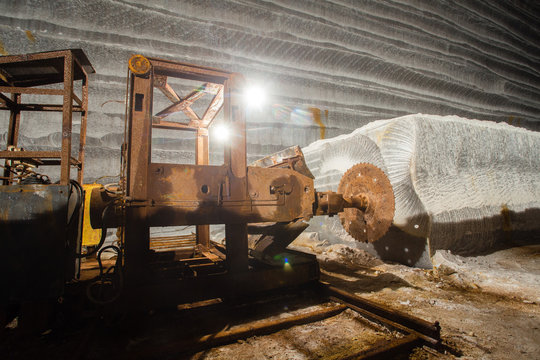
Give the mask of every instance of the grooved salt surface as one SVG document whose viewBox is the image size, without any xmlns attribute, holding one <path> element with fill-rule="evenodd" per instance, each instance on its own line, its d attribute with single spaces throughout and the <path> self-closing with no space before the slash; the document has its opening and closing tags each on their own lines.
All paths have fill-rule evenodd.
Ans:
<svg viewBox="0 0 540 360">
<path fill-rule="evenodd" d="M 320 138 L 321 130 L 308 110 L 311 106 L 321 110 L 327 138 L 349 133 L 375 120 L 417 113 L 426 113 L 505 122 L 532 129 L 540 129 L 540 7 L 536 1 L 499 1 L 495 2 L 395 0 L 271 1 L 205 0 L 155 1 L 135 0 L 35 0 L 31 2 L 0 0 L 0 54 L 19 54 L 70 48 L 83 48 L 97 72 L 90 77 L 87 149 L 85 171 L 86 182 L 119 172 L 119 157 L 124 127 L 125 76 L 129 57 L 136 53 L 241 72 L 250 80 L 264 84 L 268 93 L 266 106 L 247 115 L 248 163 L 293 145 L 306 146 Z M 411 264 L 430 261 L 423 254 L 427 234 L 437 234 L 440 246 L 459 237 L 476 239 L 479 222 L 468 223 L 466 219 L 484 214 L 482 225 L 487 232 L 500 225 L 501 203 L 486 202 L 486 191 L 495 187 L 518 204 L 507 201 L 509 210 L 522 211 L 526 201 L 512 186 L 522 176 L 506 174 L 508 181 L 492 180 L 491 173 L 476 177 L 467 184 L 449 182 L 430 168 L 451 160 L 441 153 L 448 150 L 448 144 L 424 144 L 421 136 L 462 136 L 457 127 L 448 134 L 437 129 L 409 128 L 407 123 L 388 126 L 383 148 L 375 134 L 386 125 L 378 123 L 369 126 L 372 134 L 357 133 L 355 145 L 340 145 L 333 154 L 326 150 L 311 156 L 309 166 L 324 175 L 316 180 L 320 189 L 330 189 L 353 161 L 346 155 L 354 154 L 359 162 L 370 162 L 382 167 L 393 178 L 397 199 L 396 227 L 390 230 L 390 235 L 366 249 L 385 257 Z M 61 120 L 55 114 L 26 113 L 22 116 L 20 145 L 30 150 L 51 150 L 60 148 Z M 194 162 L 193 140 L 179 138 L 176 131 L 154 133 L 154 159 L 165 162 Z M 438 208 L 439 199 L 433 187 L 444 189 L 456 187 L 470 198 L 471 208 L 464 207 L 454 197 L 448 200 L 454 207 Z M 411 176 L 407 168 L 411 152 L 428 145 L 435 155 Z M 515 141 L 489 130 L 493 140 L 484 136 L 483 142 L 494 157 L 488 161 L 498 161 L 496 147 Z M 316 218 L 312 225 L 330 229 L 329 233 L 345 238 L 337 218 L 326 220 Z M 0 149 L 6 144 L 8 113 L 0 111 Z M 464 149 L 455 170 L 467 174 L 468 161 L 469 151 Z M 533 146 L 525 144 L 514 146 L 516 164 Z M 211 148 L 211 164 L 223 162 L 219 147 Z M 415 183 L 427 171 L 433 173 L 432 183 Z M 184 95 L 193 89 L 188 85 L 174 88 Z M 155 111 L 167 105 L 167 101 L 156 99 Z M 428 132 L 410 137 L 406 130 Z M 478 192 L 470 190 L 485 183 L 489 184 Z M 514 213 L 506 214 L 515 226 Z M 58 180 L 58 172 L 52 171 L 51 178 Z M 73 131 L 79 131 L 77 116 Z M 492 173 L 510 170 L 493 168 Z M 407 236 L 407 246 L 403 246 L 403 236 Z M 23 95 L 23 101 L 36 102 Z M 392 163 L 381 162 L 391 157 Z"/>
<path fill-rule="evenodd" d="M 275 1 L 201 0 L 170 1 L 166 0 L 20 1 L 0 0 L 0 53 L 18 54 L 69 48 L 83 48 L 97 71 L 90 79 L 87 180 L 91 181 L 103 175 L 118 172 L 118 150 L 123 138 L 123 104 L 115 101 L 124 101 L 127 60 L 134 53 L 210 66 L 243 73 L 247 78 L 265 85 L 269 94 L 266 107 L 248 115 L 248 153 L 251 161 L 294 145 L 305 146 L 320 138 L 320 129 L 306 109 L 313 107 L 329 112 L 323 118 L 327 138 L 348 133 L 374 120 L 421 112 L 514 123 L 524 127 L 538 129 L 540 121 L 540 8 L 536 2 L 499 1 L 495 2 L 394 0 Z M 28 149 L 50 149 L 58 147 L 61 122 L 50 114 L 24 113 L 21 128 Z M 170 131 L 155 137 L 160 159 L 173 160 L 193 157 L 193 152 Z M 0 136 L 7 131 L 7 114 L 0 114 Z M 193 89 L 185 87 L 177 90 L 184 95 Z M 156 111 L 168 103 L 157 101 Z M 2 136 L 0 147 L 6 142 Z"/>
<path fill-rule="evenodd" d="M 373 245 L 380 256 L 414 264 L 420 260 L 425 261 L 422 243 L 427 243 L 430 256 L 438 249 L 448 250 L 461 255 L 477 254 L 493 248 L 517 233 L 524 234 L 540 230 L 540 133 L 493 122 L 466 119 L 458 117 L 416 114 L 393 119 L 376 121 L 356 130 L 351 134 L 316 142 L 303 149 L 308 165 L 313 164 L 312 171 L 316 179 L 316 187 L 336 191 L 340 176 L 350 164 L 370 162 L 382 168 L 388 176 L 393 187 L 396 203 L 394 226 L 382 239 Z M 350 241 L 336 219 L 323 220 L 315 219 L 312 229 Z"/>
</svg>

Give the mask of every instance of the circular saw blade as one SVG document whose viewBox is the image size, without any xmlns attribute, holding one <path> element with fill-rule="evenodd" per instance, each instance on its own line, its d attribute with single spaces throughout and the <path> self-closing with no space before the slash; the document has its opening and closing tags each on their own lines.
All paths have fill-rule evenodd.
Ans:
<svg viewBox="0 0 540 360">
<path fill-rule="evenodd" d="M 395 202 L 394 195 L 390 181 L 384 172 L 376 166 L 366 163 L 362 163 L 352 166 L 343 176 L 338 187 L 338 191 L 345 198 L 356 196 L 362 194 L 368 198 L 369 204 L 365 212 L 355 208 L 347 208 L 339 215 L 342 225 L 349 234 L 358 241 L 363 242 L 374 242 L 383 236 L 387 231 L 392 223 L 395 209 Z"/>
</svg>

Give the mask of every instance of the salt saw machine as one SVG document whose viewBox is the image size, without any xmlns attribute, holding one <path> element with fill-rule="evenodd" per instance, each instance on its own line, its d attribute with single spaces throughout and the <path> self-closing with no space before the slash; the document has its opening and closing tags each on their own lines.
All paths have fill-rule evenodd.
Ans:
<svg viewBox="0 0 540 360">
<path fill-rule="evenodd" d="M 115 292 L 121 292 L 127 302 L 159 304 L 201 300 L 214 297 L 235 296 L 282 287 L 294 286 L 319 279 L 319 270 L 315 256 L 285 248 L 308 226 L 307 221 L 314 216 L 339 214 L 345 229 L 358 241 L 375 241 L 385 233 L 391 224 L 394 213 L 394 197 L 389 180 L 381 170 L 371 164 L 357 164 L 346 172 L 339 186 L 339 192 L 316 192 L 313 176 L 306 165 L 300 148 L 293 147 L 262 159 L 248 167 L 246 152 L 246 112 L 243 94 L 244 82 L 242 75 L 215 69 L 136 55 L 129 60 L 128 114 L 126 143 L 122 152 L 125 172 L 118 191 L 102 188 L 93 189 L 91 200 L 91 223 L 94 228 L 122 227 L 121 241 L 123 250 L 118 249 L 123 276 L 120 289 L 118 280 L 98 283 L 91 292 L 102 303 L 116 298 Z M 195 164 L 152 163 L 152 132 L 155 128 L 195 132 Z M 152 251 L 150 227 L 167 227 L 196 224 L 196 245 L 192 252 L 165 251 Z M 224 146 L 224 164 L 209 165 L 209 127 L 221 111 L 232 136 Z M 171 79 L 184 79 L 204 82 L 199 88 L 184 97 L 179 96 L 171 86 Z M 210 241 L 210 224 L 225 224 L 225 238 L 223 244 Z M 162 92 L 173 104 L 158 112 L 153 110 L 155 88 Z M 212 98 L 203 116 L 199 117 L 190 107 L 204 96 Z M 180 111 L 188 116 L 188 122 L 168 121 L 167 117 Z"/>
</svg>

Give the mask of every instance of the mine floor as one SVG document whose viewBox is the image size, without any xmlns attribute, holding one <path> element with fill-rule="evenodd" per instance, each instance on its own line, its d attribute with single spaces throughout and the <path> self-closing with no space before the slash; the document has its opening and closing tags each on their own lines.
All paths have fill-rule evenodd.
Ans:
<svg viewBox="0 0 540 360">
<path fill-rule="evenodd" d="M 317 254 L 321 268 L 321 280 L 360 296 L 431 322 L 440 321 L 443 341 L 459 353 L 437 353 L 427 347 L 417 348 L 409 358 L 414 359 L 540 359 L 540 245 L 530 245 L 501 250 L 485 256 L 466 258 L 444 253 L 442 265 L 432 270 L 413 268 L 397 264 L 384 263 L 362 250 L 341 244 L 322 247 L 302 248 Z M 78 358 L 93 359 L 116 358 L 213 359 L 342 359 L 371 347 L 384 344 L 401 335 L 367 321 L 350 309 L 322 320 L 296 326 L 266 335 L 249 337 L 230 344 L 200 351 L 180 351 L 183 339 L 197 333 L 197 329 L 205 326 L 213 332 L 233 330 L 246 324 L 255 324 L 262 318 L 266 320 L 281 319 L 308 312 L 324 311 L 337 305 L 308 297 L 281 294 L 275 299 L 268 299 L 258 304 L 224 311 L 219 303 L 198 311 L 190 311 L 186 317 L 175 308 L 121 319 L 94 319 L 62 335 L 53 330 L 36 337 L 14 341 L 18 346 L 9 348 L 8 358 Z"/>
<path fill-rule="evenodd" d="M 317 251 L 322 269 L 322 280 L 348 291 L 387 305 L 429 321 L 440 321 L 443 340 L 461 351 L 461 357 L 448 355 L 447 358 L 475 359 L 540 359 L 540 245 L 520 246 L 497 251 L 487 255 L 474 257 L 460 257 L 448 253 L 440 254 L 445 260 L 444 265 L 432 270 L 417 269 L 397 264 L 384 263 L 361 250 L 339 245 L 335 245 Z M 411 357 L 417 359 L 441 358 L 422 350 Z"/>
<path fill-rule="evenodd" d="M 431 270 L 418 269 L 396 264 L 384 263 L 361 250 L 339 245 L 335 245 L 318 252 L 322 269 L 322 280 L 353 293 L 429 321 L 440 321 L 443 340 L 462 354 L 460 355 L 434 353 L 426 348 L 417 349 L 410 359 L 540 359 L 540 284 L 540 245 L 523 246 L 498 251 L 486 256 L 469 258 L 453 257 L 457 271 L 449 267 Z M 190 359 L 334 359 L 344 355 L 338 350 L 334 352 L 312 352 L 317 348 L 325 349 L 338 338 L 342 336 L 342 342 L 369 340 L 370 335 L 349 326 L 347 322 L 336 319 L 324 323 L 324 331 L 309 332 L 310 328 L 298 327 L 276 333 L 270 336 L 249 338 L 230 345 L 216 348 L 195 355 Z M 521 287 L 517 286 L 506 276 L 513 271 L 522 279 Z"/>
</svg>

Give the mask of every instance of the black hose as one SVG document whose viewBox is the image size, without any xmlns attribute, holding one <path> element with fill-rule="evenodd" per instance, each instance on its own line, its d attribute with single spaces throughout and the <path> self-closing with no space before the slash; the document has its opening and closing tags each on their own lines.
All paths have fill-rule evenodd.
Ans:
<svg viewBox="0 0 540 360">
<path fill-rule="evenodd" d="M 89 284 L 86 290 L 87 295 L 90 301 L 99 305 L 104 305 L 109 304 L 117 300 L 120 296 L 122 292 L 123 288 L 123 275 L 121 267 L 122 261 L 122 252 L 120 248 L 114 245 L 108 245 L 99 251 L 97 256 L 97 260 L 99 265 L 100 273 L 99 280 Z M 111 275 L 109 273 L 113 267 L 108 268 L 104 275 L 101 259 L 102 252 L 108 249 L 114 249 L 117 253 L 117 258 L 114 266 L 115 270 L 113 276 L 117 276 L 117 286 L 116 293 L 109 299 L 105 300 L 97 299 L 92 293 L 92 288 L 97 285 L 103 286 L 106 282 L 106 278 L 109 278 L 111 284 L 114 286 L 114 282 Z"/>
<path fill-rule="evenodd" d="M 101 255 L 105 250 L 110 249 L 114 249 L 117 253 L 117 260 L 115 264 L 116 268 L 120 262 L 121 265 L 121 257 L 122 257 L 120 248 L 114 245 L 108 245 L 99 250 L 98 254 L 97 255 L 97 259 L 100 271 L 100 276 L 104 275 L 103 274 L 103 268 L 101 260 Z"/>
<path fill-rule="evenodd" d="M 71 186 L 76 188 L 78 193 L 78 196 L 77 203 L 74 210 L 72 215 L 68 222 L 68 227 L 70 227 L 74 218 L 74 216 L 73 216 L 77 211 L 83 204 L 84 191 L 82 187 L 78 182 L 74 180 L 70 180 L 70 184 Z M 71 190 L 70 192 L 70 198 L 71 196 Z M 69 197 L 68 199 L 68 205 L 69 203 Z"/>
</svg>

